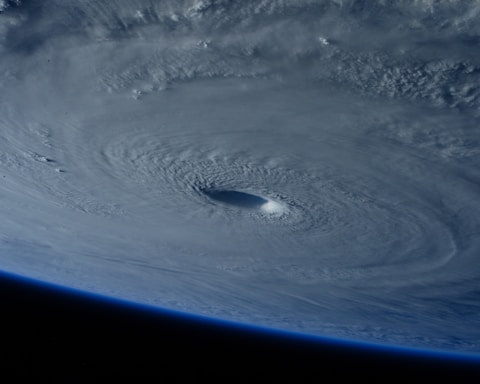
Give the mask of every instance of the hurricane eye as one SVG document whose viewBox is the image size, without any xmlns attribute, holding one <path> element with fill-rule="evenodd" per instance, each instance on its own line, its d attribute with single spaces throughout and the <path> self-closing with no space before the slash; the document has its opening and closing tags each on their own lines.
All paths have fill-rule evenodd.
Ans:
<svg viewBox="0 0 480 384">
<path fill-rule="evenodd" d="M 246 209 L 259 209 L 263 206 L 269 202 L 269 200 L 257 195 L 240 191 L 232 190 L 219 190 L 214 189 L 202 191 L 205 195 L 214 201 L 217 202 L 236 207 Z"/>
</svg>

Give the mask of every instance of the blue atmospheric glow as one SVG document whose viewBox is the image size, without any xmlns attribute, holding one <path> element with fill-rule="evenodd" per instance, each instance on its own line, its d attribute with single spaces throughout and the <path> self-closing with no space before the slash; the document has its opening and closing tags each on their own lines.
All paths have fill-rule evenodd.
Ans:
<svg viewBox="0 0 480 384">
<path fill-rule="evenodd" d="M 233 333 L 238 332 L 247 332 L 247 336 L 253 337 L 258 336 L 268 336 L 280 342 L 294 341 L 303 343 L 306 345 L 336 348 L 339 347 L 344 350 L 361 353 L 372 353 L 372 360 L 376 356 L 388 356 L 392 358 L 400 358 L 411 357 L 418 358 L 420 362 L 424 359 L 440 363 L 445 362 L 457 362 L 469 364 L 473 367 L 480 364 L 480 355 L 476 354 L 417 348 L 413 348 L 333 338 L 269 328 L 212 318 L 138 303 L 61 286 L 9 273 L 0 272 L 0 279 L 12 279 L 22 284 L 24 288 L 33 289 L 38 288 L 50 290 L 76 298 L 84 300 L 83 304 L 92 304 L 105 303 L 105 305 L 127 310 L 142 316 L 150 315 L 159 316 L 159 320 L 166 317 L 173 319 L 185 320 L 192 323 L 192 326 L 206 326 Z"/>
</svg>

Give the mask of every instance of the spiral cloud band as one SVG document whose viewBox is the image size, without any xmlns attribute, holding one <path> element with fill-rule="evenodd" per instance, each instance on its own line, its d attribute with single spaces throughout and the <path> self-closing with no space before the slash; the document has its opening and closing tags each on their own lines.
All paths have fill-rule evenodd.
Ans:
<svg viewBox="0 0 480 384">
<path fill-rule="evenodd" d="M 196 314 L 307 333 L 396 344 L 480 352 L 480 297 L 478 289 L 480 244 L 480 114 L 479 4 L 475 0 L 454 2 L 410 1 L 374 5 L 361 1 L 108 1 L 0 1 L 0 200 L 0 269 L 71 287 Z"/>
</svg>

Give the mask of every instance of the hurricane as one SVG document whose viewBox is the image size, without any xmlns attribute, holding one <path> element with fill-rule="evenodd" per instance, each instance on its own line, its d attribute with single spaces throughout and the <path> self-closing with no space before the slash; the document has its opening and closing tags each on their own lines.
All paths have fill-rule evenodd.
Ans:
<svg viewBox="0 0 480 384">
<path fill-rule="evenodd" d="M 162 308 L 263 327 L 351 340 L 467 352 L 480 352 L 480 49 L 480 1 L 261 0 L 65 1 L 2 0 L 0 8 L 0 269 L 46 282 Z"/>
</svg>

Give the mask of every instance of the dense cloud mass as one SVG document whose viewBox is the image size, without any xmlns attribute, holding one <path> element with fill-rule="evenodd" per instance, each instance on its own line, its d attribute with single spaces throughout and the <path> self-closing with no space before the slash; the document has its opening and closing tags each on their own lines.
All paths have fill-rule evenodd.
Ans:
<svg viewBox="0 0 480 384">
<path fill-rule="evenodd" d="M 480 1 L 341 1 L 289 0 L 132 1 L 0 0 L 0 249 L 0 269 L 84 290 L 202 315 L 313 334 L 413 346 L 480 352 L 480 294 L 478 289 L 480 244 Z"/>
</svg>

